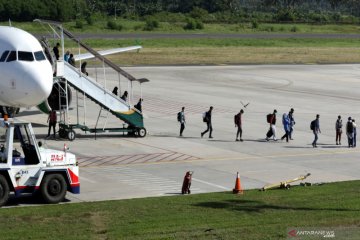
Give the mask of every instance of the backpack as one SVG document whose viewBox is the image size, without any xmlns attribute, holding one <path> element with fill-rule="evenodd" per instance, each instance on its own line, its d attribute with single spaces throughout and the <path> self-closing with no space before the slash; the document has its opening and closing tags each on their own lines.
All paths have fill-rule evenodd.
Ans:
<svg viewBox="0 0 360 240">
<path fill-rule="evenodd" d="M 266 118 L 267 119 L 267 123 L 271 123 L 272 118 L 272 114 L 270 113 L 269 113 Z"/>
<path fill-rule="evenodd" d="M 352 122 L 348 122 L 347 125 L 347 132 L 349 133 L 353 133 L 353 126 Z"/>
<path fill-rule="evenodd" d="M 203 120 L 203 122 L 207 122 L 207 112 L 204 112 L 202 116 Z"/>
<path fill-rule="evenodd" d="M 313 130 L 315 130 L 316 120 L 312 120 L 314 121 L 311 121 L 310 125 L 310 129 Z"/>
<path fill-rule="evenodd" d="M 178 112 L 177 115 L 177 121 L 180 122 L 181 122 L 181 112 Z"/>
</svg>

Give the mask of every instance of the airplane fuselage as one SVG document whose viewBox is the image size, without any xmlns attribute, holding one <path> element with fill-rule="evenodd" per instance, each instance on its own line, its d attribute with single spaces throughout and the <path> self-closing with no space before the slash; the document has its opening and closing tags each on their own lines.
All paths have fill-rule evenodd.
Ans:
<svg viewBox="0 0 360 240">
<path fill-rule="evenodd" d="M 30 34 L 18 28 L 4 26 L 0 26 L 0 106 L 19 107 L 29 107 L 37 105 L 46 99 L 51 93 L 53 82 L 53 77 L 52 68 L 49 62 L 46 58 L 42 48 L 38 40 Z"/>
</svg>

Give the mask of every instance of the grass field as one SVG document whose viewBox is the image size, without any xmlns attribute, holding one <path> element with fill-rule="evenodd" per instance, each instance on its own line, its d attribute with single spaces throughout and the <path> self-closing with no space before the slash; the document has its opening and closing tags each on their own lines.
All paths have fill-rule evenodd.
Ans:
<svg viewBox="0 0 360 240">
<path fill-rule="evenodd" d="M 278 39 L 235 39 L 231 38 L 213 39 L 169 39 L 165 38 L 155 39 L 87 39 L 83 41 L 95 49 L 106 49 L 140 44 L 145 48 L 138 53 L 123 53 L 108 57 L 117 64 L 124 65 L 151 65 L 204 64 L 318 64 L 341 63 L 360 63 L 360 39 L 316 39 L 298 38 L 295 33 L 292 38 Z M 186 31 L 176 24 L 171 28 L 168 23 L 161 23 L 159 28 L 155 32 L 180 33 L 184 32 L 193 33 L 249 33 L 272 32 L 284 33 L 293 32 L 294 25 L 284 24 L 261 24 L 257 29 L 252 29 L 249 24 L 236 25 L 228 24 L 212 24 L 206 25 L 204 30 Z M 74 28 L 75 23 L 64 23 L 65 27 L 76 33 L 88 32 L 97 33 L 114 33 L 121 34 L 125 32 L 144 32 L 139 28 L 135 31 L 136 27 L 143 22 L 119 20 L 117 21 L 125 26 L 122 32 L 105 28 L 106 21 L 98 21 L 93 25 L 85 25 L 82 29 Z M 360 33 L 360 27 L 356 25 L 314 25 L 296 24 L 296 33 Z M 13 25 L 35 33 L 45 29 L 38 24 L 32 23 L 13 23 Z M 78 54 L 78 47 L 74 43 L 66 42 L 66 49 Z"/>
<path fill-rule="evenodd" d="M 246 191 L 244 195 L 234 195 L 230 193 L 218 193 L 152 198 L 100 202 L 1 209 L 0 225 L 1 229 L 1 239 L 149 239 L 285 239 L 291 229 L 305 229 L 314 228 L 318 230 L 327 229 L 335 232 L 337 239 L 359 239 L 360 231 L 360 181 L 349 181 L 309 187 L 294 187 L 289 190 L 271 190 L 264 192 L 254 190 Z"/>
</svg>

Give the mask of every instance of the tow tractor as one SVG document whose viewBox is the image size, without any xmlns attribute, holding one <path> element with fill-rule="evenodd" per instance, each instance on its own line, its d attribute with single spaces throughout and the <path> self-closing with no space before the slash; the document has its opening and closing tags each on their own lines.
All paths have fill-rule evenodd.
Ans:
<svg viewBox="0 0 360 240">
<path fill-rule="evenodd" d="M 11 191 L 17 196 L 24 194 L 33 194 L 33 196 L 39 195 L 44 199 L 45 203 L 58 203 L 64 200 L 67 191 L 76 194 L 80 194 L 79 168 L 74 154 L 67 152 L 66 146 L 63 151 L 44 149 L 41 145 L 37 143 L 31 123 L 24 122 L 13 119 L 6 119 L 0 118 L 0 142 L 1 146 L 0 153 L 0 207 L 7 203 Z"/>
</svg>

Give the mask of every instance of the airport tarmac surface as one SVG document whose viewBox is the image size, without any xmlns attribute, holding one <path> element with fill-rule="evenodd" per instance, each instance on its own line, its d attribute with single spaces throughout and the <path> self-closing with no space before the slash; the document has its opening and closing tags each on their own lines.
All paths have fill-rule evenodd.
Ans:
<svg viewBox="0 0 360 240">
<path fill-rule="evenodd" d="M 145 138 L 132 138 L 116 134 L 97 135 L 96 141 L 93 134 L 87 134 L 78 130 L 75 141 L 71 142 L 65 139 L 45 140 L 45 146 L 62 150 L 64 142 L 70 147 L 70 151 L 77 155 L 80 168 L 81 195 L 66 194 L 71 202 L 91 201 L 174 195 L 180 194 L 185 171 L 194 171 L 191 189 L 193 193 L 200 193 L 222 191 L 231 191 L 235 184 L 236 172 L 240 173 L 242 187 L 246 189 L 260 188 L 267 184 L 294 178 L 307 173 L 312 175 L 305 181 L 315 183 L 360 179 L 360 155 L 359 148 L 348 148 L 344 125 L 350 115 L 360 123 L 360 65 L 352 65 L 267 65 L 221 66 L 131 67 L 124 68 L 137 78 L 147 78 L 151 81 L 142 85 L 145 124 L 148 134 Z M 38 140 L 43 140 L 47 132 L 46 115 L 38 113 L 35 108 L 23 112 L 19 118 L 33 121 Z M 279 139 L 284 133 L 281 120 L 282 114 L 289 112 L 290 108 L 294 108 L 295 126 L 292 140 L 288 143 Z M 244 103 L 250 102 L 243 116 L 243 142 L 235 142 L 234 116 L 242 107 L 240 100 Z M 265 141 L 265 135 L 269 127 L 265 117 L 275 109 L 278 111 L 277 120 L 277 141 Z M 209 139 L 207 134 L 201 139 L 200 134 L 206 127 L 202 120 L 202 113 L 208 110 L 209 106 L 213 106 L 213 139 Z M 313 135 L 309 124 L 320 113 L 320 134 L 317 148 L 312 148 Z M 90 101 L 87 105 L 87 124 L 94 127 L 100 108 Z M 342 116 L 344 127 L 341 146 L 335 145 L 335 122 L 338 115 Z M 179 125 L 175 116 L 184 105 L 187 122 L 183 137 L 179 137 Z M 118 84 L 118 74 L 109 72 L 106 85 L 110 90 Z M 107 127 L 123 125 L 111 115 L 107 123 Z M 134 84 L 135 105 L 141 92 L 138 84 Z M 76 112 L 74 108 L 71 112 L 71 121 L 76 123 Z M 121 77 L 121 91 L 125 90 L 127 82 Z M 89 74 L 95 74 L 93 69 L 88 69 Z M 75 108 L 75 100 L 71 105 Z"/>
</svg>

